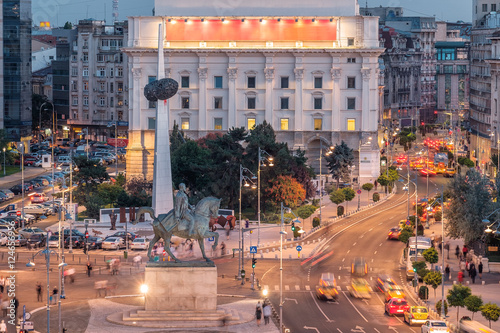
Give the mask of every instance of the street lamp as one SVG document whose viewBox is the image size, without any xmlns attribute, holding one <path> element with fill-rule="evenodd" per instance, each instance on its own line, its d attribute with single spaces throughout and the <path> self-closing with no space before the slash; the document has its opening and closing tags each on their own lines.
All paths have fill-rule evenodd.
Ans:
<svg viewBox="0 0 500 333">
<path fill-rule="evenodd" d="M 6 159 L 5 157 L 6 149 L 4 146 L 3 151 L 4 162 L 3 165 L 3 174 L 5 178 L 6 175 L 6 168 L 5 170 L 6 164 Z"/>
<path fill-rule="evenodd" d="M 273 157 L 264 150 L 259 147 L 258 148 L 258 164 L 257 179 L 258 179 L 257 183 L 258 205 L 258 226 L 257 235 L 258 233 L 257 247 L 261 246 L 260 245 L 260 233 L 261 215 L 261 211 L 260 202 L 261 196 L 260 177 L 261 167 L 265 167 L 267 162 L 269 167 L 270 166 L 274 166 L 273 161 Z"/>
<path fill-rule="evenodd" d="M 73 205 L 72 196 L 73 187 L 73 167 L 72 152 L 70 149 L 70 199 L 71 215 L 69 219 L 70 227 L 70 233 L 69 238 L 70 236 L 69 247 L 69 253 L 72 253 L 72 229 L 74 218 L 76 215 L 75 209 Z M 79 170 L 77 166 L 74 169 L 74 170 L 78 172 Z M 65 200 L 63 200 L 64 204 Z"/>
<path fill-rule="evenodd" d="M 323 192 L 322 171 L 322 165 L 323 149 L 322 142 L 320 139 L 320 146 L 319 167 L 319 189 L 320 205 L 319 212 L 320 226 L 322 223 L 322 198 Z M 326 151 L 325 156 L 329 156 L 332 152 L 335 147 L 332 146 Z"/>
<path fill-rule="evenodd" d="M 239 247 L 240 251 L 239 260 L 239 267 L 238 278 L 241 278 L 242 282 L 240 283 L 243 285 L 245 280 L 244 279 L 245 272 L 244 271 L 244 255 L 243 240 L 242 209 L 242 187 L 252 187 L 252 189 L 256 189 L 257 187 L 253 182 L 257 177 L 248 169 L 244 167 L 240 164 L 240 168 L 239 191 Z M 245 172 L 249 173 L 252 177 L 251 179 L 243 173 Z"/>
<path fill-rule="evenodd" d="M 25 220 L 24 207 L 25 191 L 24 174 L 24 157 L 25 145 L 24 143 L 20 143 L 21 152 L 21 161 L 22 179 L 22 199 L 21 203 L 22 219 L 22 226 L 24 229 L 25 225 Z"/>
<path fill-rule="evenodd" d="M 118 175 L 118 161 L 117 146 L 118 142 L 117 133 L 117 122 L 115 119 L 114 123 L 115 131 L 115 177 L 119 176 Z M 108 123 L 108 127 L 111 127 L 112 125 Z"/>
<path fill-rule="evenodd" d="M 38 142 L 40 145 L 40 140 L 41 126 L 41 122 L 42 116 L 41 118 L 42 108 L 45 104 L 50 103 L 52 106 L 52 111 L 54 114 L 54 104 L 52 102 L 48 101 L 47 101 L 43 103 L 42 103 L 39 110 L 39 125 L 38 138 Z"/>
</svg>

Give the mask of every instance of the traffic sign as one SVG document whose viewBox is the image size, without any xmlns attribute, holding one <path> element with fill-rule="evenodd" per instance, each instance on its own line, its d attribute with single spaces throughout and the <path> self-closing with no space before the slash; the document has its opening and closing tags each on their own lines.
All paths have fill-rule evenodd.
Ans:
<svg viewBox="0 0 500 333">
<path fill-rule="evenodd" d="M 250 246 L 250 253 L 252 254 L 256 254 L 257 252 L 257 246 Z"/>
<path fill-rule="evenodd" d="M 357 194 L 361 194 L 362 192 L 362 191 L 358 189 L 357 192 Z"/>
<path fill-rule="evenodd" d="M 21 327 L 25 330 L 34 330 L 34 323 L 30 321 L 24 321 L 22 326 L 24 327 Z"/>
<path fill-rule="evenodd" d="M 17 216 L 21 216 L 21 211 L 17 211 L 16 214 Z"/>
<path fill-rule="evenodd" d="M 303 248 L 299 245 L 297 245 L 296 248 L 296 250 L 300 252 L 302 249 Z"/>
<path fill-rule="evenodd" d="M 406 221 L 406 225 L 409 226 L 410 226 L 410 220 L 407 219 Z"/>
<path fill-rule="evenodd" d="M 208 240 L 209 242 L 213 242 L 215 239 L 215 237 L 209 237 Z"/>
</svg>

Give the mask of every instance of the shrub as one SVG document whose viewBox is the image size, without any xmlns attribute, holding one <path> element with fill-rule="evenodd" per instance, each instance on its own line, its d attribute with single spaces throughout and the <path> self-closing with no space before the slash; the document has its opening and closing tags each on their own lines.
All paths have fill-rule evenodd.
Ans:
<svg viewBox="0 0 500 333">
<path fill-rule="evenodd" d="M 320 221 L 319 217 L 314 217 L 312 223 L 313 228 L 318 227 L 320 225 Z"/>
<path fill-rule="evenodd" d="M 440 300 L 436 303 L 435 308 L 437 313 L 440 314 L 441 314 L 442 305 L 442 301 Z M 446 316 L 448 313 L 448 304 L 446 300 L 444 302 L 444 310 Z"/>
<path fill-rule="evenodd" d="M 344 207 L 342 206 L 338 206 L 337 209 L 337 216 L 341 216 L 344 215 Z"/>
<path fill-rule="evenodd" d="M 312 201 L 312 205 L 318 207 L 319 207 L 320 201 L 319 199 L 313 199 Z"/>
<path fill-rule="evenodd" d="M 442 219 L 442 213 L 443 212 L 439 211 L 434 214 L 434 218 L 436 222 L 440 222 Z"/>
<path fill-rule="evenodd" d="M 376 192 L 377 193 L 373 193 L 373 200 L 374 202 L 378 202 L 380 199 L 380 194 Z"/>
<path fill-rule="evenodd" d="M 422 286 L 419 288 L 418 297 L 423 300 L 427 300 L 428 298 L 429 290 L 427 286 Z"/>
</svg>

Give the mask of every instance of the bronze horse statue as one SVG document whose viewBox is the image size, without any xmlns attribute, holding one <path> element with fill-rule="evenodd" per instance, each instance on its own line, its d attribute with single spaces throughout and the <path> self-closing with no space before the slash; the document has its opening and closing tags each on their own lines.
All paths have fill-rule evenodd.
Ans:
<svg viewBox="0 0 500 333">
<path fill-rule="evenodd" d="M 172 210 L 165 214 L 160 214 L 157 218 L 152 207 L 141 207 L 138 211 L 135 220 L 131 222 L 136 225 L 141 215 L 148 212 L 153 219 L 154 238 L 150 242 L 148 252 L 149 261 L 153 261 L 151 254 L 154 245 L 162 238 L 165 243 L 165 250 L 175 262 L 182 262 L 176 258 L 170 250 L 171 237 L 174 235 L 186 239 L 194 239 L 198 241 L 203 257 L 208 262 L 213 262 L 205 255 L 204 242 L 205 238 L 215 237 L 215 242 L 211 249 L 215 250 L 218 244 L 219 233 L 209 231 L 209 222 L 212 218 L 217 217 L 220 204 L 220 199 L 212 197 L 206 197 L 197 204 L 192 214 L 192 218 L 194 225 L 194 236 L 189 236 L 189 230 L 188 222 L 183 220 L 179 222 L 174 218 L 174 211 Z"/>
</svg>

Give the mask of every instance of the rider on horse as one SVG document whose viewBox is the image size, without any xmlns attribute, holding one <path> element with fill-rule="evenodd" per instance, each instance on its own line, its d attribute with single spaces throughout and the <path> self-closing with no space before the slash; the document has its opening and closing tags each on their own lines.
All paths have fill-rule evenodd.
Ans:
<svg viewBox="0 0 500 333">
<path fill-rule="evenodd" d="M 189 236 L 191 237 L 195 235 L 193 230 L 194 226 L 193 216 L 192 212 L 194 211 L 194 207 L 190 205 L 188 201 L 188 197 L 186 193 L 186 185 L 182 182 L 179 186 L 179 190 L 177 193 L 175 198 L 174 215 L 177 225 L 180 221 L 184 220 L 188 221 L 189 225 Z"/>
</svg>

